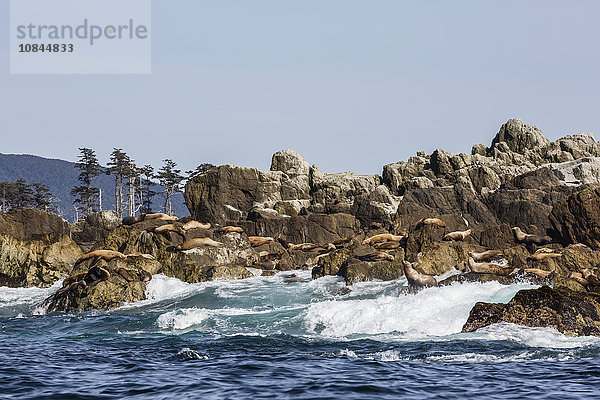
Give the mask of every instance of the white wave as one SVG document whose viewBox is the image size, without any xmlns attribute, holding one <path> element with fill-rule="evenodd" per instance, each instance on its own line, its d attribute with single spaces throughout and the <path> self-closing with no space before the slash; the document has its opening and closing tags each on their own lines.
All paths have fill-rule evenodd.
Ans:
<svg viewBox="0 0 600 400">
<path fill-rule="evenodd" d="M 310 304 L 305 316 L 305 323 L 309 331 L 330 337 L 346 337 L 350 335 L 373 335 L 400 332 L 404 338 L 435 336 L 443 336 L 460 332 L 474 304 L 479 301 L 494 302 L 508 302 L 518 290 L 535 286 L 524 284 L 505 286 L 495 281 L 485 283 L 458 283 L 448 286 L 425 289 L 414 295 L 388 296 L 380 296 L 376 298 L 339 301 L 333 300 Z"/>
<path fill-rule="evenodd" d="M 577 337 L 572 337 L 566 336 L 554 328 L 550 327 L 539 328 L 537 327 L 528 327 L 506 323 L 498 323 L 481 329 L 469 335 L 473 338 L 487 340 L 500 340 L 511 341 L 531 347 L 535 347 L 557 349 L 567 349 L 578 348 L 588 346 L 600 346 L 600 338 L 591 336 Z"/>
<path fill-rule="evenodd" d="M 159 328 L 169 330 L 185 330 L 192 327 L 198 327 L 212 315 L 211 310 L 201 309 L 181 309 L 161 314 L 158 318 L 156 322 Z"/>
<path fill-rule="evenodd" d="M 45 288 L 39 288 L 35 287 L 27 288 L 18 288 L 0 287 L 0 308 L 8 307 L 12 307 L 20 305 L 34 305 L 39 303 L 56 291 L 62 287 L 62 280 L 56 282 L 51 287 Z"/>
</svg>

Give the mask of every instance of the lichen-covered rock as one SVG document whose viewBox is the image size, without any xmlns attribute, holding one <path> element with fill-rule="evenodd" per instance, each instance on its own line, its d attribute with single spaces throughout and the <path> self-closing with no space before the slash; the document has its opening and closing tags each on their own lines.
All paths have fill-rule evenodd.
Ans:
<svg viewBox="0 0 600 400">
<path fill-rule="evenodd" d="M 75 262 L 83 253 L 77 244 L 67 236 L 59 234 L 51 234 L 45 236 L 41 236 L 37 239 L 25 240 L 20 240 L 8 235 L 0 235 L 0 286 L 19 287 L 47 287 L 70 273 Z"/>
<path fill-rule="evenodd" d="M 520 290 L 508 304 L 485 303 L 479 302 L 473 308 L 462 330 L 464 332 L 472 332 L 483 327 L 496 323 L 503 322 L 512 323 L 532 327 L 552 327 L 569 336 L 580 336 L 589 335 L 600 336 L 600 294 L 594 293 L 580 293 L 565 289 L 555 289 L 545 286 L 538 289 L 526 290 Z"/>
<path fill-rule="evenodd" d="M 0 214 L 0 235 L 6 235 L 22 241 L 33 240 L 52 234 L 64 235 L 69 236 L 71 228 L 69 223 L 58 215 L 30 208 L 20 208 L 9 211 L 8 213 Z"/>
<path fill-rule="evenodd" d="M 94 310 L 107 310 L 116 308 L 128 303 L 145 300 L 146 283 L 152 278 L 152 270 L 156 270 L 156 263 L 150 261 L 134 260 L 114 260 L 108 263 L 102 261 L 94 263 L 94 267 L 101 268 L 109 274 L 108 278 L 99 280 L 94 276 L 90 277 L 85 272 L 78 278 L 73 279 L 65 286 L 45 300 L 41 306 L 47 313 L 55 311 L 62 312 L 72 312 L 76 313 Z"/>
<path fill-rule="evenodd" d="M 118 217 L 115 211 L 107 210 L 106 211 L 91 213 L 83 220 L 73 225 L 71 235 L 74 241 L 78 244 L 86 251 L 90 251 L 96 244 L 101 242 L 116 228 L 121 225 L 121 221 Z"/>
<path fill-rule="evenodd" d="M 560 202 L 554 206 L 550 215 L 549 219 L 554 229 L 557 233 L 560 239 L 564 244 L 573 243 L 582 243 L 596 249 L 600 249 L 600 186 L 596 185 L 582 189 L 574 193 L 564 201 Z"/>
</svg>

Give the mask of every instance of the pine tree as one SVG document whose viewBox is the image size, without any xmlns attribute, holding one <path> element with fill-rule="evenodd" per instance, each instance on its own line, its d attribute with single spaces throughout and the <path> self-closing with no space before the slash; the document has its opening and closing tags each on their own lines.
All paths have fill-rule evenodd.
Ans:
<svg viewBox="0 0 600 400">
<path fill-rule="evenodd" d="M 133 161 L 131 161 L 128 170 L 127 174 L 128 196 L 128 206 L 129 216 L 134 216 L 140 208 L 137 201 L 139 188 L 140 174 L 139 170 Z"/>
<path fill-rule="evenodd" d="M 216 168 L 216 166 L 212 164 L 208 163 L 204 163 L 200 165 L 194 170 L 184 172 L 188 175 L 187 178 L 189 181 L 199 175 L 203 174 L 212 169 Z"/>
<path fill-rule="evenodd" d="M 154 174 L 154 168 L 150 165 L 145 165 L 139 169 L 141 177 L 141 186 L 140 190 L 141 196 L 141 213 L 152 213 L 152 198 L 158 193 L 151 189 L 155 183 L 151 180 L 155 177 Z"/>
<path fill-rule="evenodd" d="M 111 153 L 110 160 L 107 164 L 108 168 L 106 171 L 107 174 L 111 174 L 115 176 L 115 210 L 119 218 L 123 217 L 125 207 L 124 202 L 124 197 L 123 182 L 128 173 L 131 162 L 130 157 L 120 149 L 114 148 L 113 152 Z"/>
<path fill-rule="evenodd" d="M 31 188 L 33 193 L 32 196 L 32 207 L 41 210 L 49 212 L 56 212 L 55 200 L 56 201 L 49 189 L 46 185 L 39 183 L 32 183 Z"/>
<path fill-rule="evenodd" d="M 80 171 L 78 178 L 79 182 L 83 185 L 74 187 L 71 191 L 71 195 L 75 198 L 74 203 L 82 207 L 82 216 L 85 216 L 97 209 L 98 203 L 99 189 L 92 186 L 93 180 L 95 177 L 101 174 L 103 170 L 98 161 L 94 151 L 88 148 L 79 148 L 80 152 L 79 160 L 75 165 Z"/>
<path fill-rule="evenodd" d="M 177 192 L 181 192 L 181 182 L 185 179 L 181 174 L 181 170 L 176 169 L 177 164 L 170 159 L 165 159 L 161 168 L 158 172 L 156 176 L 159 180 L 159 182 L 164 188 L 162 193 L 165 199 L 164 211 L 169 215 L 173 215 L 172 208 L 172 196 Z"/>
<path fill-rule="evenodd" d="M 33 191 L 30 185 L 28 185 L 25 179 L 20 176 L 13 185 L 13 189 L 11 205 L 12 208 L 28 207 L 32 206 L 33 202 Z"/>
</svg>

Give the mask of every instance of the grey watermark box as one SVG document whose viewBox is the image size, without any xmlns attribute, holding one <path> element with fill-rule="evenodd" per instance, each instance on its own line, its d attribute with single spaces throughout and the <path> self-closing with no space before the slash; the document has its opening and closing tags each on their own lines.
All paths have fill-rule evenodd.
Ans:
<svg viewBox="0 0 600 400">
<path fill-rule="evenodd" d="M 151 0 L 10 0 L 10 73 L 15 74 L 151 74 Z"/>
</svg>

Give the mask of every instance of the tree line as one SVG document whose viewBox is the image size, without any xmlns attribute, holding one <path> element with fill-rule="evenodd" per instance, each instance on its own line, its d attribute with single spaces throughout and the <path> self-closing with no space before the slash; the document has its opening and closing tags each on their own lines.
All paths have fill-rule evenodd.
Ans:
<svg viewBox="0 0 600 400">
<path fill-rule="evenodd" d="M 161 195 L 165 201 L 161 211 L 173 216 L 172 199 L 175 193 L 182 192 L 184 182 L 215 167 L 214 165 L 206 163 L 200 165 L 194 170 L 186 171 L 185 176 L 172 159 L 164 159 L 161 168 L 156 171 L 152 165 L 137 166 L 134 161 L 122 149 L 114 148 L 106 167 L 100 165 L 94 151 L 89 148 L 79 148 L 80 153 L 76 167 L 79 171 L 78 179 L 79 185 L 74 187 L 71 191 L 74 201 L 76 220 L 84 217 L 90 213 L 102 209 L 102 195 L 100 189 L 94 186 L 94 179 L 102 174 L 114 175 L 114 188 L 115 210 L 119 218 L 126 216 L 133 216 L 139 213 L 152 213 L 153 198 L 157 195 Z M 153 190 L 157 184 L 163 187 L 159 193 Z"/>
<path fill-rule="evenodd" d="M 56 204 L 57 200 L 52 194 L 46 185 L 39 183 L 33 183 L 29 184 L 25 179 L 20 177 L 14 182 L 4 181 L 0 182 L 0 213 L 6 212 L 14 208 L 25 207 L 29 207 L 51 212 L 56 212 Z"/>
</svg>

